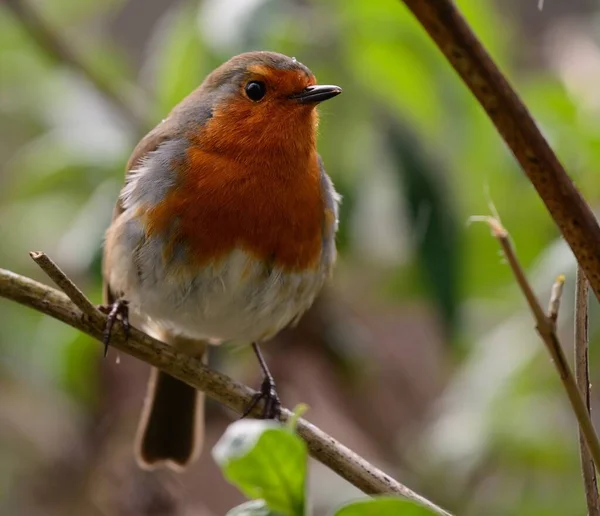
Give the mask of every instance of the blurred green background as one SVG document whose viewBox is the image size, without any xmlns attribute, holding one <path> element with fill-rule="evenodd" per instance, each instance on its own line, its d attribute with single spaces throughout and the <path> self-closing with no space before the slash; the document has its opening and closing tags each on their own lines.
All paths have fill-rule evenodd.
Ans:
<svg viewBox="0 0 600 516">
<path fill-rule="evenodd" d="M 28 250 L 45 250 L 97 303 L 101 300 L 100 260 L 102 241 L 123 177 L 125 163 L 137 141 L 216 66 L 241 51 L 267 49 L 294 56 L 311 68 L 321 82 L 342 85 L 344 94 L 322 107 L 319 148 L 331 176 L 344 198 L 341 215 L 340 258 L 333 282 L 296 330 L 285 330 L 267 350 L 285 404 L 308 403 L 307 418 L 427 497 L 459 515 L 570 515 L 585 513 L 574 421 L 559 383 L 496 243 L 484 225 L 467 223 L 470 216 L 489 214 L 492 202 L 512 236 L 517 252 L 544 304 L 557 273 L 566 273 L 567 281 L 559 324 L 561 340 L 571 355 L 574 260 L 542 204 L 486 116 L 404 6 L 397 0 L 173 0 L 6 0 L 0 6 L 0 266 L 48 282 L 28 257 Z M 147 367 L 127 357 L 102 359 L 100 346 L 68 327 L 0 299 L 0 513 L 24 515 L 222 515 L 242 498 L 223 480 L 208 451 L 234 416 L 215 404 L 209 404 L 206 450 L 200 462 L 184 475 L 143 473 L 133 463 L 131 444 L 144 393 Z M 456 0 L 458 6 L 529 107 L 541 129 L 592 206 L 598 207 L 600 188 L 600 6 L 592 0 L 545 1 L 541 11 L 536 0 Z M 310 494 L 320 515 L 360 493 L 320 465 L 311 463 Z M 223 348 L 211 356 L 213 366 L 254 386 L 260 378 L 249 351 Z M 597 307 L 592 304 L 591 382 L 599 379 Z M 69 61 L 71 54 L 86 65 L 88 73 Z M 39 29 L 38 18 L 49 28 L 49 38 Z M 600 401 L 593 391 L 593 410 Z"/>
</svg>

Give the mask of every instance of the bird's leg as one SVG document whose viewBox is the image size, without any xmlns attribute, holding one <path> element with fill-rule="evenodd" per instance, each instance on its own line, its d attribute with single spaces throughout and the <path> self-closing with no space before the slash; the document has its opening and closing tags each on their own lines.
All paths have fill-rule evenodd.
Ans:
<svg viewBox="0 0 600 516">
<path fill-rule="evenodd" d="M 128 339 L 130 328 L 129 317 L 129 311 L 128 302 L 123 299 L 119 299 L 109 305 L 101 305 L 97 308 L 102 312 L 107 314 L 107 319 L 102 341 L 104 345 L 104 356 L 106 357 L 113 327 L 115 322 L 119 316 L 121 320 L 126 337 Z"/>
<path fill-rule="evenodd" d="M 252 343 L 252 347 L 257 358 L 264 376 L 260 391 L 254 395 L 250 403 L 240 418 L 247 417 L 261 400 L 264 400 L 264 408 L 262 414 L 262 419 L 275 419 L 279 418 L 281 410 L 281 405 L 279 397 L 277 393 L 274 379 L 263 357 L 259 347 L 256 343 Z"/>
</svg>

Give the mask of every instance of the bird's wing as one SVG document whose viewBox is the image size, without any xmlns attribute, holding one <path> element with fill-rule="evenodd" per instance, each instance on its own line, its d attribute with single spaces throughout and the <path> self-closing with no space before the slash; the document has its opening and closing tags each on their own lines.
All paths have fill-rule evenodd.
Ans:
<svg viewBox="0 0 600 516">
<path fill-rule="evenodd" d="M 323 196 L 325 213 L 322 231 L 322 244 L 323 248 L 322 255 L 323 265 L 328 276 L 329 275 L 335 262 L 336 256 L 335 235 L 337 231 L 338 227 L 339 205 L 341 201 L 341 197 L 336 191 L 332 182 L 325 169 L 323 161 L 319 155 L 318 157 L 321 174 L 321 188 Z"/>
<path fill-rule="evenodd" d="M 160 145 L 176 137 L 177 133 L 175 121 L 173 117 L 169 117 L 151 131 L 138 143 L 128 161 L 126 167 L 125 181 L 127 182 L 128 177 L 140 164 L 145 157 L 150 153 L 158 149 Z M 105 277 L 103 280 L 103 303 L 109 305 L 113 304 L 117 300 L 115 295 L 111 291 Z M 119 196 L 112 214 L 111 224 L 124 211 L 121 196 Z"/>
<path fill-rule="evenodd" d="M 192 93 L 172 110 L 168 117 L 147 134 L 137 145 L 128 161 L 126 168 L 126 183 L 131 179 L 131 175 L 138 169 L 145 158 L 163 144 L 167 144 L 171 141 L 182 141 L 182 133 L 191 128 L 198 130 L 211 119 L 213 99 L 201 86 Z M 104 280 L 103 290 L 104 294 L 104 302 L 110 304 L 116 300 Z M 112 222 L 124 211 L 121 196 L 117 201 L 113 214 Z"/>
</svg>

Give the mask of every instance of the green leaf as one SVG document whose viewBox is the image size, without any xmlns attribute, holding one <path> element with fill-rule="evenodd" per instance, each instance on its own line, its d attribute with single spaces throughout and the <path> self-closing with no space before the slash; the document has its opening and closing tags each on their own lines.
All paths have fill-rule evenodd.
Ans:
<svg viewBox="0 0 600 516">
<path fill-rule="evenodd" d="M 335 512 L 334 516 L 430 516 L 436 513 L 414 502 L 398 498 L 385 497 L 380 498 L 366 499 L 354 502 L 339 509 Z"/>
<path fill-rule="evenodd" d="M 288 429 L 273 421 L 253 420 L 241 420 L 230 425 L 212 451 L 213 456 L 227 480 L 236 486 L 251 499 L 264 499 L 270 509 L 286 516 L 303 516 L 305 504 L 305 486 L 308 454 L 305 443 L 296 435 Z"/>
<path fill-rule="evenodd" d="M 235 507 L 229 511 L 225 516 L 279 516 L 279 514 L 271 511 L 265 501 L 261 499 L 257 500 L 252 500 Z"/>
</svg>

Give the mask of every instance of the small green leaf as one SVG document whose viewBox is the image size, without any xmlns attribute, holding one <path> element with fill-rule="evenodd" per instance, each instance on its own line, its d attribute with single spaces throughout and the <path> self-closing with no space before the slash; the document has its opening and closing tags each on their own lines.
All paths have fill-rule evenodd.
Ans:
<svg viewBox="0 0 600 516">
<path fill-rule="evenodd" d="M 270 509 L 284 516 L 304 516 L 305 498 L 305 485 L 308 454 L 305 443 L 295 434 L 280 424 L 273 421 L 253 420 L 240 420 L 230 425 L 212 451 L 213 456 L 228 481 L 235 485 L 251 499 L 264 499 Z"/>
<path fill-rule="evenodd" d="M 294 408 L 290 417 L 286 423 L 286 427 L 291 431 L 295 431 L 297 425 L 298 419 L 302 417 L 306 412 L 309 408 L 307 404 L 301 403 Z"/>
<path fill-rule="evenodd" d="M 408 500 L 398 498 L 386 497 L 366 499 L 351 503 L 339 509 L 335 512 L 334 516 L 430 516 L 435 514 L 435 513 L 419 504 Z"/>
<path fill-rule="evenodd" d="M 228 512 L 225 516 L 281 516 L 277 513 L 271 511 L 265 501 L 261 499 L 257 500 L 252 500 L 235 507 Z"/>
</svg>

